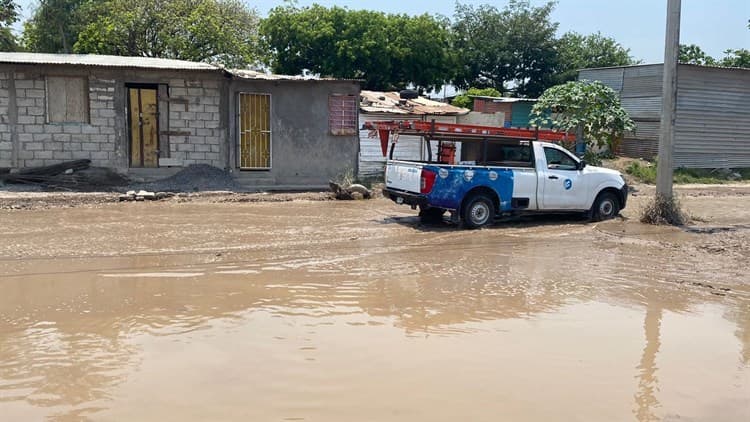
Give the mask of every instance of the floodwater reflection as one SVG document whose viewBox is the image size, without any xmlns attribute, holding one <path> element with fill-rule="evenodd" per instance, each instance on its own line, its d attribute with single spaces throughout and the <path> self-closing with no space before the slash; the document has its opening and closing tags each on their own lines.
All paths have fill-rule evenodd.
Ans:
<svg viewBox="0 0 750 422">
<path fill-rule="evenodd" d="M 39 261 L 22 275 L 9 271 L 0 281 L 0 411 L 14 421 L 48 417 L 106 420 L 285 420 L 497 420 L 499 414 L 511 420 L 556 420 L 577 417 L 583 420 L 660 420 L 666 416 L 703 417 L 711 414 L 714 420 L 739 420 L 750 415 L 747 352 L 747 303 L 678 289 L 645 287 L 636 279 L 618 281 L 618 252 L 607 253 L 607 270 L 585 280 L 550 263 L 576 254 L 550 246 L 518 242 L 477 255 L 471 245 L 453 250 L 449 261 L 428 250 L 382 250 L 377 259 L 364 259 L 360 250 L 328 259 L 315 255 L 278 258 L 239 254 L 223 256 L 221 262 L 187 263 L 167 257 L 138 257 L 128 270 L 88 270 L 78 261 L 74 272 L 53 274 L 67 263 Z M 666 353 L 665 331 L 673 336 L 711 339 L 715 348 L 697 347 Z M 90 259 L 91 268 L 123 268 Z M 701 384 L 700 394 L 681 388 L 685 384 Z M 693 362 L 711 366 L 689 371 Z M 667 313 L 676 323 L 661 323 Z M 694 320 L 709 322 L 690 327 Z"/>
</svg>

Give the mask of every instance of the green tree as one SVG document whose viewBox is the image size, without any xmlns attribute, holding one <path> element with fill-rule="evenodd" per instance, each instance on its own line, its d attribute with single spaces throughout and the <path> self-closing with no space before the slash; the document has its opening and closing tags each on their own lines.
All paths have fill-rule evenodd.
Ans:
<svg viewBox="0 0 750 422">
<path fill-rule="evenodd" d="M 448 78 L 451 60 L 449 44 L 450 40 L 447 21 L 427 15 L 413 17 L 405 15 L 388 15 L 380 12 L 354 10 L 338 7 L 327 8 L 316 4 L 312 6 L 300 8 L 293 3 L 273 8 L 260 27 L 266 47 L 270 52 L 269 63 L 274 71 L 280 73 L 297 74 L 305 70 L 324 76 L 365 79 L 364 86 L 368 89 L 384 89 L 403 88 L 412 83 L 419 88 L 432 88 L 445 82 Z"/>
<path fill-rule="evenodd" d="M 478 88 L 472 87 L 467 90 L 466 93 L 456 96 L 451 103 L 453 105 L 457 107 L 467 108 L 473 110 L 473 100 L 472 96 L 500 97 L 501 93 L 494 88 Z"/>
<path fill-rule="evenodd" d="M 81 28 L 91 17 L 81 12 L 81 8 L 89 0 L 41 0 L 40 4 L 34 11 L 31 17 L 24 24 L 24 29 L 22 40 L 26 49 L 34 52 L 57 53 L 71 53 L 77 38 L 78 32 Z"/>
<path fill-rule="evenodd" d="M 620 100 L 616 92 L 598 81 L 572 81 L 561 85 L 554 86 L 546 90 L 532 109 L 532 115 L 531 124 L 537 126 L 551 126 L 567 131 L 576 130 L 579 126 L 583 128 L 584 137 L 590 144 L 598 146 L 607 146 L 612 150 L 616 141 L 627 131 L 635 130 L 635 125 L 621 105 Z"/>
<path fill-rule="evenodd" d="M 679 47 L 679 63 L 699 65 L 713 65 L 717 64 L 715 59 L 707 54 L 697 45 L 693 44 L 687 45 L 681 44 Z"/>
<path fill-rule="evenodd" d="M 0 51 L 15 51 L 17 48 L 16 38 L 12 32 L 10 26 L 18 20 L 19 16 L 19 6 L 12 0 L 0 0 Z"/>
<path fill-rule="evenodd" d="M 558 79 L 560 83 L 575 80 L 579 69 L 630 65 L 637 63 L 630 55 L 630 50 L 624 47 L 612 38 L 606 37 L 599 33 L 587 35 L 582 35 L 575 32 L 567 32 L 558 41 L 559 68 Z"/>
<path fill-rule="evenodd" d="M 237 0 L 117 0 L 95 1 L 91 0 L 81 7 L 79 12 L 88 17 L 88 22 L 82 26 L 72 50 L 77 53 L 88 53 L 167 58 L 215 63 L 230 67 L 243 67 L 258 60 L 258 35 L 259 19 L 256 12 Z"/>
<path fill-rule="evenodd" d="M 750 68 L 750 50 L 746 49 L 729 49 L 724 52 L 726 56 L 718 63 L 722 66 L 733 67 L 746 68 Z"/>
<path fill-rule="evenodd" d="M 454 82 L 458 87 L 465 88 L 471 86 L 492 87 L 504 93 L 510 87 L 517 95 L 535 97 L 542 93 L 545 88 L 553 84 L 557 58 L 555 33 L 559 24 L 550 21 L 550 15 L 554 8 L 555 2 L 550 2 L 538 7 L 532 7 L 529 1 L 519 0 L 510 0 L 509 4 L 502 11 L 491 5 L 474 6 L 457 4 L 453 25 L 454 47 L 459 53 L 460 66 L 456 69 Z"/>
</svg>

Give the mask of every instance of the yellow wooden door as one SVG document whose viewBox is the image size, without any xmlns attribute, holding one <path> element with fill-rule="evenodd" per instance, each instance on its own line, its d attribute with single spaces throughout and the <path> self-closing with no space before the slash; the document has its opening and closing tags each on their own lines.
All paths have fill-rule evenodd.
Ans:
<svg viewBox="0 0 750 422">
<path fill-rule="evenodd" d="M 158 167 L 159 150 L 158 133 L 158 111 L 157 90 L 148 88 L 132 88 L 128 88 L 130 141 L 130 167 Z"/>
<path fill-rule="evenodd" d="M 269 169 L 271 165 L 271 137 L 270 114 L 270 94 L 239 93 L 239 102 L 240 121 L 239 128 L 239 166 L 243 169 Z"/>
</svg>

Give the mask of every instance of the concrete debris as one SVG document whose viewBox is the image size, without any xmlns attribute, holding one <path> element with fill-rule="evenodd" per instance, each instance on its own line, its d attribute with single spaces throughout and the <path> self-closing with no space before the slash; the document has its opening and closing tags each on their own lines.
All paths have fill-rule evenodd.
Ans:
<svg viewBox="0 0 750 422">
<path fill-rule="evenodd" d="M 372 199 L 372 191 L 360 184 L 352 184 L 346 187 L 344 187 L 333 181 L 329 181 L 329 186 L 331 190 L 335 195 L 336 199 L 343 200 L 351 200 Z"/>
<path fill-rule="evenodd" d="M 119 201 L 136 201 L 155 200 L 159 200 L 169 198 L 175 195 L 174 193 L 162 192 L 153 192 L 142 190 L 137 191 L 131 190 L 124 194 L 119 196 Z"/>
</svg>

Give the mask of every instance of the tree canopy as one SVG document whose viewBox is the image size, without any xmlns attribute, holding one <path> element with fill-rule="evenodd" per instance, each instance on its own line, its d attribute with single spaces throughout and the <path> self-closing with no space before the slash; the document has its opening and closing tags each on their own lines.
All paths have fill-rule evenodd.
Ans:
<svg viewBox="0 0 750 422">
<path fill-rule="evenodd" d="M 637 63 L 630 55 L 630 50 L 624 47 L 612 38 L 604 36 L 600 33 L 585 35 L 574 32 L 567 32 L 558 40 L 558 79 L 560 83 L 573 80 L 577 77 L 577 70 L 591 68 L 631 65 Z"/>
<path fill-rule="evenodd" d="M 9 27 L 19 19 L 19 6 L 12 0 L 0 0 L 0 51 L 15 51 L 17 48 L 16 40 L 14 35 Z"/>
<path fill-rule="evenodd" d="M 552 81 L 557 60 L 556 42 L 555 33 L 559 24 L 551 21 L 550 15 L 554 8 L 554 2 L 550 2 L 538 7 L 532 7 L 529 1 L 513 0 L 502 10 L 490 5 L 473 6 L 457 3 L 453 25 L 454 47 L 459 55 L 459 63 L 455 73 L 454 82 L 458 87 L 466 88 L 470 86 L 485 87 L 492 87 L 502 92 L 511 89 L 519 96 L 538 96 Z"/>
<path fill-rule="evenodd" d="M 293 4 L 273 8 L 260 27 L 263 39 L 270 52 L 269 63 L 275 72 L 297 74 L 305 70 L 324 76 L 364 79 L 364 87 L 371 89 L 404 88 L 411 83 L 420 88 L 433 88 L 447 81 L 451 63 L 448 26 L 446 21 L 426 14 L 418 16 L 397 15 L 365 10 L 351 10 L 339 7 L 328 8 L 318 5 L 300 8 Z"/>
<path fill-rule="evenodd" d="M 80 10 L 87 0 L 41 0 L 39 5 L 35 10 L 29 20 L 24 23 L 24 32 L 22 38 L 25 47 L 30 51 L 50 53 L 72 53 L 80 29 L 90 18 Z"/>
<path fill-rule="evenodd" d="M 635 124 L 621 105 L 618 95 L 615 91 L 598 81 L 572 81 L 563 84 L 551 87 L 544 92 L 532 109 L 532 115 L 531 124 L 537 126 L 552 126 L 569 132 L 582 126 L 585 139 L 590 143 L 599 146 L 611 146 L 627 131 L 635 130 Z"/>
</svg>

